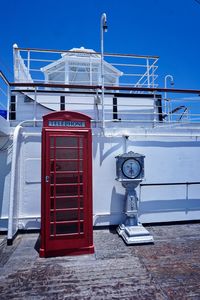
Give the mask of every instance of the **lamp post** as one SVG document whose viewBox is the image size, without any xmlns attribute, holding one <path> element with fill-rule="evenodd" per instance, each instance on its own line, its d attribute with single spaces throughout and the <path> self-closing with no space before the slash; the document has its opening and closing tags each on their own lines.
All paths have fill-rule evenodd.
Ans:
<svg viewBox="0 0 200 300">
<path fill-rule="evenodd" d="M 167 92 L 165 91 L 164 95 L 165 103 L 164 107 L 165 109 L 164 113 L 168 115 L 169 119 L 170 120 L 171 120 L 170 113 L 170 101 L 171 100 L 167 100 Z M 174 79 L 172 75 L 169 74 L 165 76 L 164 83 L 164 87 L 166 90 L 167 86 L 167 80 L 170 79 L 170 84 L 173 85 L 174 85 Z M 168 105 L 167 106 L 167 101 L 168 101 Z"/>
<path fill-rule="evenodd" d="M 101 76 L 102 94 L 102 126 L 104 131 L 105 125 L 105 121 L 104 104 L 104 62 L 103 64 L 104 58 L 104 32 L 107 32 L 108 27 L 107 26 L 107 17 L 105 13 L 104 12 L 101 16 L 100 31 L 101 49 Z"/>
</svg>

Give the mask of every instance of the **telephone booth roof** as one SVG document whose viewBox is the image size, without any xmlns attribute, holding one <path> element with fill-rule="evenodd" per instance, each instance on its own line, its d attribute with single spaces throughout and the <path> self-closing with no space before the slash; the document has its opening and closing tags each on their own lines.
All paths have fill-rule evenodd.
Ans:
<svg viewBox="0 0 200 300">
<path fill-rule="evenodd" d="M 84 121 L 85 126 L 83 127 L 88 128 L 90 128 L 91 127 L 90 122 L 91 118 L 90 117 L 86 115 L 81 113 L 75 112 L 69 111 L 71 112 L 65 111 L 56 111 L 58 112 L 53 112 L 43 116 L 44 127 L 48 127 L 49 125 L 49 121 L 65 121 L 76 122 L 80 122 Z M 60 127 L 60 125 L 56 126 L 54 127 Z"/>
</svg>

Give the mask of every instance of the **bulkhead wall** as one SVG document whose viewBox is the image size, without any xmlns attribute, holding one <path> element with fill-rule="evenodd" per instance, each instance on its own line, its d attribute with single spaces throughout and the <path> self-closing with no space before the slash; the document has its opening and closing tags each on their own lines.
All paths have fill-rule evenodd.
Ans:
<svg viewBox="0 0 200 300">
<path fill-rule="evenodd" d="M 10 178 L 11 167 L 12 149 L 12 138 L 11 140 L 9 136 L 1 136 L 0 139 L 0 231 L 6 231 L 8 227 L 8 212 L 9 206 Z"/>
<path fill-rule="evenodd" d="M 93 128 L 93 151 L 92 155 L 93 165 L 93 224 L 96 226 L 118 224 L 123 221 L 124 213 L 123 215 L 125 190 L 116 179 L 116 156 L 127 151 L 133 151 L 145 155 L 145 178 L 141 185 L 137 189 L 138 196 L 140 200 L 139 211 L 139 220 L 146 223 L 188 220 L 194 220 L 199 219 L 200 207 L 200 158 L 199 154 L 200 146 L 200 141 L 188 137 L 176 138 L 158 137 L 154 138 L 142 137 L 125 139 L 124 137 L 105 137 L 97 134 Z M 21 132 L 17 183 L 16 194 L 18 223 L 18 227 L 22 229 L 27 229 L 40 228 L 41 190 L 41 128 L 38 127 L 32 128 L 25 127 Z M 1 229 L 5 222 L 6 212 L 8 203 L 9 187 L 8 181 L 9 177 L 9 166 L 10 162 L 8 157 L 7 167 L 3 168 L 7 175 L 5 184 L 1 183 L 2 191 L 2 201 L 1 205 L 3 213 L 1 216 Z"/>
</svg>

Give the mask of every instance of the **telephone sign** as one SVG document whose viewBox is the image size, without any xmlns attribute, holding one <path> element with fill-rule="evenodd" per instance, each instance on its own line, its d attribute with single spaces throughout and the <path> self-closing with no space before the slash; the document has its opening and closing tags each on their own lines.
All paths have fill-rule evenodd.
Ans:
<svg viewBox="0 0 200 300">
<path fill-rule="evenodd" d="M 71 121 L 55 120 L 49 120 L 48 125 L 51 126 L 55 126 L 70 127 L 85 127 L 85 122 L 83 121 Z"/>
<path fill-rule="evenodd" d="M 61 111 L 48 114 L 43 117 L 42 144 L 42 194 L 41 217 L 41 239 L 40 256 L 43 257 L 66 255 L 85 254 L 94 252 L 93 239 L 92 216 L 92 149 L 90 117 L 76 112 L 65 112 Z"/>
</svg>

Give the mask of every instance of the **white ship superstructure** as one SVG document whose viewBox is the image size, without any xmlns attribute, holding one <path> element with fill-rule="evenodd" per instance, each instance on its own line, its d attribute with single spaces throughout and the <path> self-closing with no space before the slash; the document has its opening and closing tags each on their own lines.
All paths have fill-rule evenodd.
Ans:
<svg viewBox="0 0 200 300">
<path fill-rule="evenodd" d="M 200 211 L 200 154 L 199 91 L 160 88 L 157 84 L 157 78 L 158 56 L 143 56 L 124 54 L 104 54 L 103 61 L 100 54 L 91 49 L 75 48 L 67 51 L 19 48 L 15 44 L 13 48 L 14 58 L 14 82 L 8 82 L 2 74 L 1 79 L 8 88 L 7 100 L 8 104 L 7 119 L 0 117 L 0 220 L 0 231 L 8 230 L 8 239 L 12 239 L 18 229 L 39 229 L 41 217 L 41 134 L 43 123 L 43 116 L 52 112 L 61 111 L 71 111 L 81 113 L 91 117 L 92 131 L 92 150 L 93 214 L 93 226 L 118 225 L 124 220 L 124 204 L 125 190 L 116 179 L 116 156 L 132 151 L 144 155 L 144 180 L 137 186 L 137 192 L 139 199 L 139 222 L 146 223 L 198 220 Z"/>
</svg>

